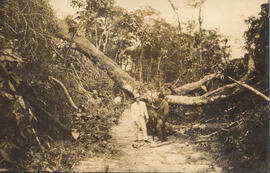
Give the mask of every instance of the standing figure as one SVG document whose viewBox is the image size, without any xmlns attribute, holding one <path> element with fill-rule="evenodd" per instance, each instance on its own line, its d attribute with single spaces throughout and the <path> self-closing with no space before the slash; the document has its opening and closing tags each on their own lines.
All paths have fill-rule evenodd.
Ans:
<svg viewBox="0 0 270 173">
<path fill-rule="evenodd" d="M 143 141 L 148 142 L 147 130 L 146 125 L 146 121 L 147 123 L 149 118 L 145 102 L 141 101 L 139 96 L 135 96 L 135 100 L 136 100 L 131 106 L 131 112 L 132 118 L 135 124 L 136 130 L 137 140 L 140 141 L 145 140 Z"/>
<path fill-rule="evenodd" d="M 153 100 L 151 99 L 152 100 L 148 100 L 147 108 L 149 117 L 149 120 L 147 124 L 146 123 L 148 134 L 151 134 L 152 135 L 152 139 L 154 142 L 154 137 L 157 133 L 156 127 L 157 121 L 157 115 L 158 117 L 156 110 L 154 110 L 153 104 Z"/>
<path fill-rule="evenodd" d="M 168 140 L 167 139 L 166 131 L 165 126 L 165 124 L 167 120 L 169 112 L 169 107 L 168 100 L 169 99 L 165 98 L 164 94 L 160 94 L 159 96 L 162 100 L 160 106 L 156 109 L 158 109 L 157 111 L 158 113 L 156 129 L 157 131 L 157 135 L 159 139 L 159 140 L 164 141 Z"/>
</svg>

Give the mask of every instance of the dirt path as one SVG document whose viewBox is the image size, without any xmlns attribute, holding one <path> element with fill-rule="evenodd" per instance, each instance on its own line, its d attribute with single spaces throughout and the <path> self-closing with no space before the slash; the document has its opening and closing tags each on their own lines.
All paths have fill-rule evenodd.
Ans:
<svg viewBox="0 0 270 173">
<path fill-rule="evenodd" d="M 220 168 L 213 164 L 213 160 L 210 154 L 203 151 L 197 151 L 195 145 L 188 142 L 180 137 L 172 136 L 168 136 L 168 142 L 161 143 L 150 139 L 151 143 L 147 143 L 137 148 L 132 147 L 133 141 L 135 140 L 135 136 L 133 132 L 133 125 L 130 119 L 129 112 L 127 109 L 124 113 L 117 126 L 113 127 L 112 133 L 113 139 L 121 149 L 121 153 L 116 156 L 102 156 L 95 158 L 89 158 L 85 160 L 80 162 L 74 169 L 75 172 L 103 172 L 107 169 L 110 172 L 176 172 L 211 172 L 215 173 L 222 172 Z"/>
</svg>

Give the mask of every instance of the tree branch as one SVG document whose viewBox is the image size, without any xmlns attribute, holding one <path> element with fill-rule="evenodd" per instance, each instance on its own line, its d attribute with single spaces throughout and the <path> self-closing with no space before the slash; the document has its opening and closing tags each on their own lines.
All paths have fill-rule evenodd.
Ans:
<svg viewBox="0 0 270 173">
<path fill-rule="evenodd" d="M 73 101 L 68 91 L 62 82 L 58 80 L 53 77 L 49 77 L 50 80 L 52 80 L 58 84 L 59 84 L 59 85 L 63 90 L 68 100 L 68 102 L 73 108 L 77 110 L 78 108 Z"/>
<path fill-rule="evenodd" d="M 242 82 L 236 80 L 231 77 L 228 76 L 229 79 L 241 86 L 251 91 L 259 96 L 263 98 L 267 101 L 270 102 L 270 98 L 266 96 L 262 93 L 254 88 Z"/>
<path fill-rule="evenodd" d="M 206 82 L 211 80 L 215 78 L 216 78 L 217 74 L 215 73 L 213 74 L 211 74 L 204 77 L 200 80 L 195 82 L 186 84 L 180 87 L 174 89 L 174 90 L 177 94 L 182 95 L 187 94 L 189 92 L 199 88 Z"/>
<path fill-rule="evenodd" d="M 57 127 L 63 131 L 63 132 L 69 136 L 72 136 L 71 131 L 72 130 L 68 128 L 58 120 L 51 114 L 38 105 L 34 103 L 33 104 L 33 105 L 35 108 L 39 113 L 36 113 L 35 115 L 40 117 L 41 118 L 45 118 L 45 116 L 41 116 L 40 113 L 44 114 L 46 115 L 46 119 L 52 123 L 56 125 L 56 127 Z"/>
</svg>

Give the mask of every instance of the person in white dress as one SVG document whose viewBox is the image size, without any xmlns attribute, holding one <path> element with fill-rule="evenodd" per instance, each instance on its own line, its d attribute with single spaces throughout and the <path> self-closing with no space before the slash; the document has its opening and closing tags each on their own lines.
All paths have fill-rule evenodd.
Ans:
<svg viewBox="0 0 270 173">
<path fill-rule="evenodd" d="M 135 124 L 135 132 L 137 137 L 137 141 L 140 141 L 149 142 L 148 140 L 146 124 L 148 122 L 149 118 L 145 102 L 141 101 L 140 100 L 140 96 L 138 95 L 136 95 L 135 98 L 136 101 L 131 105 L 131 115 L 133 120 Z"/>
</svg>

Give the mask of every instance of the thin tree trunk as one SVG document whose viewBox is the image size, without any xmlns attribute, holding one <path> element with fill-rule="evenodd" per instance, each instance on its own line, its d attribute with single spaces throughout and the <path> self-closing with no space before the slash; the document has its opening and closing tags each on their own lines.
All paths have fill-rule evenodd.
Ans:
<svg viewBox="0 0 270 173">
<path fill-rule="evenodd" d="M 151 82 L 150 77 L 151 79 L 152 74 L 151 76 L 152 72 L 152 58 L 153 60 L 152 54 L 153 56 L 152 52 L 152 48 L 151 46 L 150 53 L 150 60 L 148 72 L 147 77 L 147 83 Z"/>
<path fill-rule="evenodd" d="M 156 73 L 155 77 L 156 75 L 156 79 L 158 79 L 159 80 L 160 75 L 159 77 L 160 73 L 160 68 L 162 56 L 159 56 L 158 61 Z"/>
<path fill-rule="evenodd" d="M 114 59 L 114 60 L 116 63 L 119 55 L 119 51 L 116 51 Z"/>
<path fill-rule="evenodd" d="M 107 18 L 105 18 L 105 27 L 106 25 L 105 30 L 105 41 L 103 43 L 103 50 L 101 50 L 105 53 L 106 52 L 106 48 L 108 41 L 108 39 L 110 31 L 110 25 L 108 26 L 107 22 Z M 101 39 L 104 39 L 102 37 L 104 36 L 101 36 Z"/>
<path fill-rule="evenodd" d="M 199 35 L 200 39 L 199 37 L 200 40 L 199 49 L 199 54 L 200 60 L 199 64 L 201 64 L 203 60 L 202 59 L 202 21 L 201 14 L 202 4 L 200 4 L 199 9 L 199 15 L 198 19 L 199 25 L 199 31 L 200 37 Z"/>
<path fill-rule="evenodd" d="M 142 63 L 144 54 L 143 55 L 144 47 L 143 49 L 143 45 L 142 43 L 141 48 L 139 59 L 139 70 L 138 68 L 139 72 L 139 81 L 142 82 L 143 82 L 143 75 L 142 71 L 143 71 Z"/>
<path fill-rule="evenodd" d="M 177 9 L 171 0 L 168 0 L 168 1 L 170 4 L 177 18 L 178 26 L 179 34 L 181 35 L 182 32 L 180 20 L 179 16 L 177 12 Z"/>
<path fill-rule="evenodd" d="M 100 51 L 102 43 L 102 37 L 103 33 L 101 33 L 101 34 L 98 41 L 98 48 Z M 104 31 L 103 30 L 103 32 L 104 32 Z M 103 50 L 101 50 L 101 51 L 102 51 Z"/>
<path fill-rule="evenodd" d="M 127 70 L 127 68 L 129 64 L 128 62 L 128 58 L 126 58 L 125 62 L 126 60 L 126 63 L 124 69 L 126 72 Z"/>
<path fill-rule="evenodd" d="M 105 37 L 105 41 L 103 45 L 103 52 L 106 52 L 107 42 L 108 44 L 108 39 L 110 31 L 108 29 L 105 36 L 107 37 Z"/>
<path fill-rule="evenodd" d="M 98 42 L 98 34 L 97 27 L 97 23 L 95 21 L 95 45 L 97 49 L 99 49 Z"/>
</svg>

